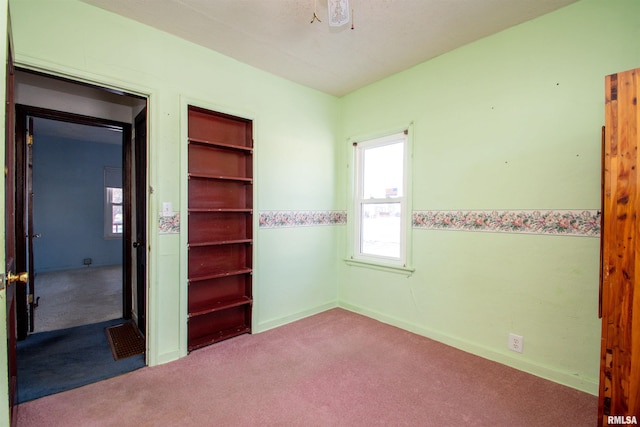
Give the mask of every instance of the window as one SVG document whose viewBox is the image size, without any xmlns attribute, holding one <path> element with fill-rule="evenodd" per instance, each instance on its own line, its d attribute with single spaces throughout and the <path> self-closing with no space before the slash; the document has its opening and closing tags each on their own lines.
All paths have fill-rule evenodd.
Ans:
<svg viewBox="0 0 640 427">
<path fill-rule="evenodd" d="M 353 231 L 353 260 L 405 268 L 407 267 L 408 225 L 409 218 L 408 181 L 408 130 L 395 134 L 354 143 L 354 182 Z"/>
<path fill-rule="evenodd" d="M 123 201 L 122 178 L 122 172 L 120 168 L 114 168 L 106 167 L 104 175 L 105 189 L 104 230 L 105 238 L 118 238 L 122 236 L 123 230 Z"/>
<path fill-rule="evenodd" d="M 113 235 L 122 234 L 123 230 L 123 224 L 122 219 L 123 215 L 122 194 L 122 188 L 107 187 L 107 196 L 108 212 L 110 225 L 109 226 Z"/>
</svg>

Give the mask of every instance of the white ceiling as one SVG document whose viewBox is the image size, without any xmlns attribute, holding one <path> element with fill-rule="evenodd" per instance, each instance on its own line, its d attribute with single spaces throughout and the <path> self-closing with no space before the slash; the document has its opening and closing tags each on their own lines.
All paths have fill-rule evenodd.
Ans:
<svg viewBox="0 0 640 427">
<path fill-rule="evenodd" d="M 353 21 L 342 27 L 328 27 L 327 0 L 81 0 L 87 3 L 108 10 L 175 35 L 271 73 L 330 94 L 341 96 L 366 85 L 471 42 L 555 10 L 572 3 L 577 0 L 350 0 Z M 311 23 L 315 6 L 322 22 Z"/>
</svg>

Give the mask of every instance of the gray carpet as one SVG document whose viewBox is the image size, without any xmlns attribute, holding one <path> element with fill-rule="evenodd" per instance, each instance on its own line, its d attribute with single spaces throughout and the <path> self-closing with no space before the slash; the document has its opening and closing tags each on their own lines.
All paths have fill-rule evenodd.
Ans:
<svg viewBox="0 0 640 427">
<path fill-rule="evenodd" d="M 122 317 L 122 269 L 121 265 L 101 267 L 92 267 L 54 272 L 40 273 L 36 275 L 36 291 L 35 296 L 40 298 L 38 307 L 35 311 L 35 327 L 34 332 L 41 332 L 68 328 Z"/>
</svg>

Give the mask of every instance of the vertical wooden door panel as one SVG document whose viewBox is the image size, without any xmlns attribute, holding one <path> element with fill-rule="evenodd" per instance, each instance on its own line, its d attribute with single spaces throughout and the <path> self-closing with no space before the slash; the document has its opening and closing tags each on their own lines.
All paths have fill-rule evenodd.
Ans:
<svg viewBox="0 0 640 427">
<path fill-rule="evenodd" d="M 10 20 L 7 20 L 8 27 L 7 36 L 5 120 L 5 228 L 5 269 L 2 274 L 9 272 L 16 273 L 15 267 L 16 249 L 16 199 L 15 195 L 16 185 L 16 159 L 15 155 L 16 147 L 14 89 L 14 81 L 13 48 L 12 42 Z M 7 354 L 8 398 L 10 425 L 13 426 L 17 425 L 14 409 L 17 402 L 17 335 L 15 286 L 7 286 L 5 275 L 4 279 L 5 295 Z"/>
<path fill-rule="evenodd" d="M 608 425 L 608 416 L 640 416 L 640 292 L 635 292 L 635 285 L 640 286 L 640 252 L 638 206 L 640 199 L 640 189 L 638 185 L 638 123 L 640 119 L 640 111 L 636 105 L 639 92 L 638 69 L 609 76 L 605 80 L 606 95 L 605 112 L 606 118 L 604 164 L 604 187 L 602 245 L 602 338 L 598 425 Z"/>
</svg>

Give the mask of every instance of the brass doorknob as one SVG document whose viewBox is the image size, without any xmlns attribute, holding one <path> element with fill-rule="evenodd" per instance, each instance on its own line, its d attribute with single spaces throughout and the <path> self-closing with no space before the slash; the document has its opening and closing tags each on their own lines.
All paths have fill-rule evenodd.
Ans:
<svg viewBox="0 0 640 427">
<path fill-rule="evenodd" d="M 16 274 L 14 274 L 10 272 L 8 272 L 6 276 L 6 280 L 8 284 L 12 283 L 17 282 L 27 283 L 29 280 L 29 274 L 28 272 L 24 272 Z"/>
</svg>

